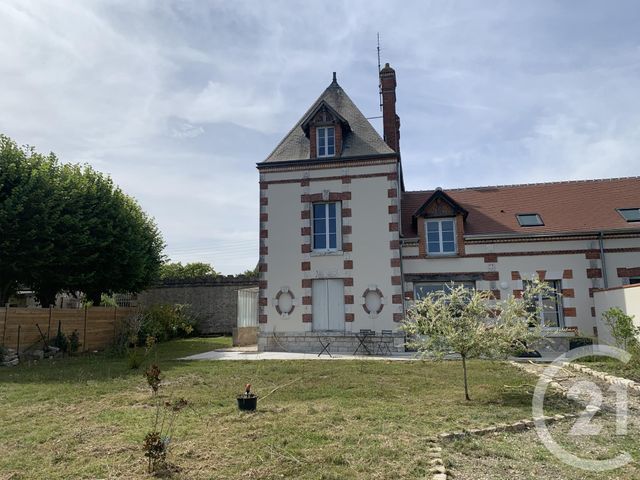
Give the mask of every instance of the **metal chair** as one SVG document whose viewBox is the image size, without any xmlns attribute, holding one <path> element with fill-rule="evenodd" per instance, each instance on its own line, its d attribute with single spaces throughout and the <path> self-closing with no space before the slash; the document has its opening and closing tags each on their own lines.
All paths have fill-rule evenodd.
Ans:
<svg viewBox="0 0 640 480">
<path fill-rule="evenodd" d="M 376 353 L 381 355 L 387 353 L 385 354 L 391 355 L 392 353 L 389 343 L 393 342 L 393 330 L 381 330 L 381 336 L 380 341 L 378 345 Z M 387 342 L 385 337 L 390 337 L 391 342 Z"/>
<path fill-rule="evenodd" d="M 329 350 L 329 348 L 331 344 L 331 342 L 327 340 L 325 340 L 321 337 L 318 337 L 318 340 L 322 348 L 320 352 L 317 356 L 319 357 L 324 353 L 328 353 L 329 357 L 333 358 Z"/>
<path fill-rule="evenodd" d="M 357 355 L 361 347 L 367 354 L 371 355 L 372 353 L 366 344 L 367 337 L 375 336 L 375 331 L 368 329 L 360 329 L 360 334 L 356 333 L 355 335 L 359 342 L 358 346 L 354 352 L 354 355 Z"/>
</svg>

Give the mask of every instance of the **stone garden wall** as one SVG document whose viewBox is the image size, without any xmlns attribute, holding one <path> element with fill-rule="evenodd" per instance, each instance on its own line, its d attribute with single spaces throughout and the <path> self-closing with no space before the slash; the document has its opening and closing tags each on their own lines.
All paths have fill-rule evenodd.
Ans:
<svg viewBox="0 0 640 480">
<path fill-rule="evenodd" d="M 176 281 L 166 281 L 138 294 L 138 305 L 143 308 L 154 305 L 169 304 L 183 304 L 190 305 L 192 313 L 197 317 L 199 333 L 207 335 L 212 334 L 231 334 L 236 325 L 237 311 L 237 290 L 257 286 L 259 280 L 247 277 L 219 276 L 214 278 Z"/>
</svg>

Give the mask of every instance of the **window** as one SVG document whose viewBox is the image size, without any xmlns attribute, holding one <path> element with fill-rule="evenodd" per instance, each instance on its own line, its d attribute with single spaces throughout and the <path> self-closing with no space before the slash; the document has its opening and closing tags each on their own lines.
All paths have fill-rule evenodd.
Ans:
<svg viewBox="0 0 640 480">
<path fill-rule="evenodd" d="M 636 276 L 634 277 L 629 277 L 629 284 L 633 285 L 638 284 L 640 284 L 640 276 Z"/>
<path fill-rule="evenodd" d="M 317 134 L 317 153 L 318 157 L 331 157 L 335 156 L 335 127 L 318 127 L 316 132 Z"/>
<path fill-rule="evenodd" d="M 617 209 L 618 213 L 628 222 L 636 222 L 640 221 L 640 208 L 626 208 L 624 209 Z"/>
<path fill-rule="evenodd" d="M 532 214 L 518 214 L 516 215 L 519 225 L 524 227 L 535 226 L 543 226 L 544 224 L 539 214 L 534 213 Z"/>
<path fill-rule="evenodd" d="M 525 298 L 525 302 L 529 303 L 531 310 L 538 308 L 541 310 L 540 315 L 540 323 L 542 327 L 551 328 L 559 328 L 563 326 L 562 308 L 562 304 L 560 296 L 561 284 L 560 280 L 544 280 L 555 291 L 549 295 L 539 295 L 534 298 Z M 523 286 L 525 290 L 533 282 L 528 280 L 523 280 Z"/>
<path fill-rule="evenodd" d="M 430 255 L 441 255 L 456 254 L 455 224 L 455 218 L 446 218 L 448 219 L 430 220 L 426 220 L 427 252 Z"/>
<path fill-rule="evenodd" d="M 475 289 L 475 282 L 469 281 L 464 281 L 460 282 L 430 282 L 418 283 L 414 284 L 414 296 L 417 301 L 421 300 L 428 294 L 433 292 L 446 290 L 450 291 L 452 287 L 464 286 L 465 288 L 470 290 Z"/>
<path fill-rule="evenodd" d="M 313 203 L 313 250 L 322 251 L 335 251 L 341 249 L 341 231 L 340 210 L 341 204 L 338 202 L 330 203 Z"/>
</svg>

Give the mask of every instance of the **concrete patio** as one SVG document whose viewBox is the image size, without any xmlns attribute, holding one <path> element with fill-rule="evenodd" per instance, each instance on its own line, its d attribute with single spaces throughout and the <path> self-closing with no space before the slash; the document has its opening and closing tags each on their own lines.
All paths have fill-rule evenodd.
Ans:
<svg viewBox="0 0 640 480">
<path fill-rule="evenodd" d="M 257 352 L 257 346 L 235 347 L 215 350 L 182 358 L 179 360 L 377 360 L 406 361 L 419 360 L 413 352 L 399 353 L 389 356 L 361 355 L 333 354 L 329 355 L 324 353 L 320 356 L 316 353 L 267 352 Z"/>
<path fill-rule="evenodd" d="M 332 353 L 331 356 L 325 353 L 320 356 L 316 353 L 273 352 L 258 352 L 256 344 L 252 346 L 234 347 L 214 350 L 178 359 L 180 360 L 220 360 L 241 361 L 252 360 L 250 361 L 263 360 L 364 360 L 405 361 L 418 361 L 422 359 L 413 352 L 395 353 L 391 355 L 380 356 L 376 355 L 353 355 Z M 553 351 L 551 352 L 544 352 L 542 357 L 538 358 L 519 358 L 513 357 L 509 360 L 520 362 L 525 362 L 544 363 L 551 362 L 562 353 Z M 447 355 L 444 360 L 459 360 L 459 355 Z"/>
</svg>

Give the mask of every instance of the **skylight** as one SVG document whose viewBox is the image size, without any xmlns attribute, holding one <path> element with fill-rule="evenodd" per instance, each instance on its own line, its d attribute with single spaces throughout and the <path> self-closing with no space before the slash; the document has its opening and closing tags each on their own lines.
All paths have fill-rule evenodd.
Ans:
<svg viewBox="0 0 640 480">
<path fill-rule="evenodd" d="M 628 222 L 636 222 L 640 221 L 640 208 L 626 208 L 622 209 L 617 209 L 617 210 L 624 219 Z"/>
<path fill-rule="evenodd" d="M 543 226 L 544 224 L 539 214 L 532 213 L 530 214 L 518 214 L 516 215 L 519 225 L 524 227 L 535 226 Z"/>
</svg>

